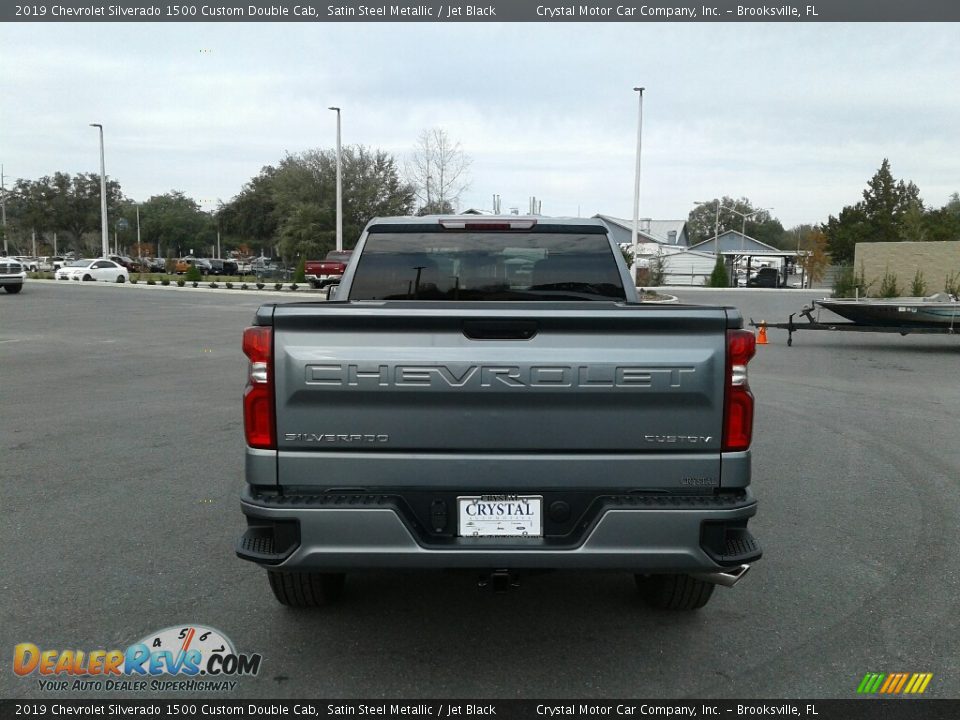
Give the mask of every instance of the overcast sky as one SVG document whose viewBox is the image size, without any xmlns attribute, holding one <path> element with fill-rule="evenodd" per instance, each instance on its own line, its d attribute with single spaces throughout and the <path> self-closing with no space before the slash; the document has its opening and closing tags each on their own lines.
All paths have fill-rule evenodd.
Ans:
<svg viewBox="0 0 960 720">
<path fill-rule="evenodd" d="M 235 195 L 262 166 L 278 162 L 285 153 L 335 144 L 335 116 L 327 106 L 342 106 L 344 144 L 368 144 L 405 157 L 422 129 L 440 126 L 472 157 L 471 184 L 462 205 L 489 208 L 494 192 L 525 213 L 530 195 L 540 198 L 545 215 L 631 215 L 637 115 L 635 85 L 645 85 L 641 217 L 685 218 L 695 201 L 722 195 L 747 196 L 758 206 L 772 207 L 785 226 L 820 221 L 856 199 L 884 156 L 890 158 L 895 177 L 916 181 L 927 205 L 941 206 L 960 186 L 960 48 L 957 25 L 895 24 L 307 24 L 76 24 L 10 24 L 0 27 L 0 158 L 7 176 L 36 178 L 58 171 L 99 171 L 95 121 L 105 126 L 107 175 L 120 181 L 126 195 L 138 201 L 176 188 L 201 201 L 207 210 Z"/>
</svg>

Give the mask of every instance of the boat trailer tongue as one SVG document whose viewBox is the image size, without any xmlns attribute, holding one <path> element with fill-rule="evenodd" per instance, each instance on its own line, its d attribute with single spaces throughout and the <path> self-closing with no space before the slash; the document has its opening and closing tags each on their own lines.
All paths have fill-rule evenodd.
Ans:
<svg viewBox="0 0 960 720">
<path fill-rule="evenodd" d="M 799 312 L 790 314 L 787 323 L 769 323 L 765 321 L 758 323 L 751 318 L 750 325 L 755 328 L 762 329 L 780 329 L 788 331 L 787 345 L 792 346 L 794 333 L 803 330 L 814 330 L 846 332 L 895 333 L 905 336 L 909 334 L 960 334 L 960 311 L 958 311 L 956 328 L 952 323 L 943 325 L 931 326 L 904 324 L 889 324 L 883 325 L 852 322 L 821 322 L 819 318 L 819 310 L 816 306 L 816 301 L 811 301 L 810 305 L 805 305 Z M 806 319 L 806 323 L 795 321 L 797 314 Z M 817 318 L 813 316 L 817 309 Z"/>
</svg>

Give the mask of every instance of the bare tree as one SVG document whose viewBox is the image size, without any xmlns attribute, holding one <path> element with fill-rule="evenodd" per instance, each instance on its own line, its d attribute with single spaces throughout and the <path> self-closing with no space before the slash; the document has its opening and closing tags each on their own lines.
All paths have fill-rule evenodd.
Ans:
<svg viewBox="0 0 960 720">
<path fill-rule="evenodd" d="M 420 214 L 443 213 L 454 212 L 463 193 L 469 185 L 469 176 L 468 172 L 471 160 L 464 152 L 460 143 L 452 140 L 442 128 L 432 128 L 421 133 L 406 166 L 407 181 L 413 185 L 417 199 L 421 207 Z"/>
</svg>

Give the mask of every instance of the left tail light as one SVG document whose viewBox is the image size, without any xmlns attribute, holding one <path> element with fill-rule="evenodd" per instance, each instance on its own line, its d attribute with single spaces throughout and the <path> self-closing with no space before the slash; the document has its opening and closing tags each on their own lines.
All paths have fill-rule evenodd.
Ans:
<svg viewBox="0 0 960 720">
<path fill-rule="evenodd" d="M 250 447 L 262 449 L 276 449 L 276 442 L 273 379 L 273 327 L 250 327 L 245 329 L 243 336 L 243 352 L 249 358 L 248 378 L 243 398 L 244 423 L 246 442 Z"/>
<path fill-rule="evenodd" d="M 723 451 L 743 451 L 748 449 L 751 445 L 754 410 L 754 398 L 748 385 L 747 365 L 756 352 L 756 338 L 749 330 L 727 330 L 726 382 L 724 404 Z"/>
</svg>

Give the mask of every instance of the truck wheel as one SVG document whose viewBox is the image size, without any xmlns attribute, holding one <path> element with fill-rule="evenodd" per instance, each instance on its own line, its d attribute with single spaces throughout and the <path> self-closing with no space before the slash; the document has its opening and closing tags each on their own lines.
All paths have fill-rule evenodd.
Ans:
<svg viewBox="0 0 960 720">
<path fill-rule="evenodd" d="M 15 294 L 20 292 L 23 286 L 22 284 L 18 284 L 14 285 L 13 284 L 9 285 L 5 285 L 4 288 L 7 293 Z"/>
<path fill-rule="evenodd" d="M 270 586 L 276 598 L 281 604 L 293 607 L 319 607 L 331 604 L 341 596 L 345 580 L 345 573 L 293 572 L 283 572 L 268 570 Z"/>
<path fill-rule="evenodd" d="M 714 584 L 685 575 L 679 574 L 667 575 L 635 576 L 637 586 L 644 600 L 649 606 L 666 610 L 695 610 L 704 607 L 710 599 L 714 589 Z"/>
</svg>

